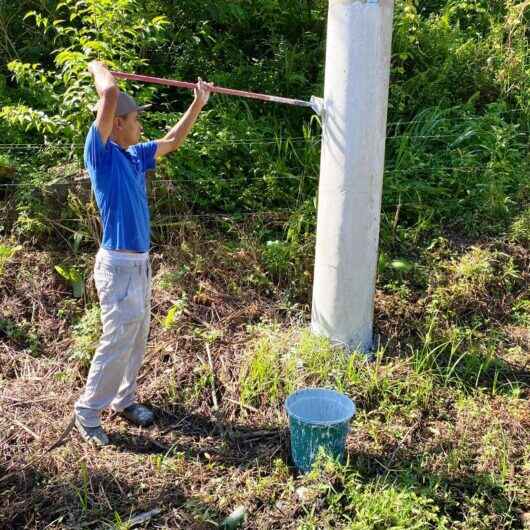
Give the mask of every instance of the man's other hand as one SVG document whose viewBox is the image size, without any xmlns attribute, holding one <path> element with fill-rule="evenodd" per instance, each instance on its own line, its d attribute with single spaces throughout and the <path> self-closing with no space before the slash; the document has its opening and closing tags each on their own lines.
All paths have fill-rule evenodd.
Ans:
<svg viewBox="0 0 530 530">
<path fill-rule="evenodd" d="M 102 67 L 106 69 L 108 69 L 107 68 L 103 62 L 96 60 L 92 60 L 87 66 L 87 70 L 94 76 L 97 70 L 97 69 Z"/>
</svg>

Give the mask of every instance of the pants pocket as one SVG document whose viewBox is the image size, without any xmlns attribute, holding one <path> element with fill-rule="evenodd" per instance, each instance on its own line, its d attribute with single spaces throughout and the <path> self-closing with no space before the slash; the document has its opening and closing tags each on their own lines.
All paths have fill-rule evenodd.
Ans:
<svg viewBox="0 0 530 530">
<path fill-rule="evenodd" d="M 116 272 L 110 273 L 106 272 L 102 274 L 95 273 L 95 280 L 101 306 L 103 325 L 107 322 L 115 326 L 144 319 L 145 313 L 145 295 L 143 287 L 143 282 L 136 278 L 134 273 Z"/>
</svg>

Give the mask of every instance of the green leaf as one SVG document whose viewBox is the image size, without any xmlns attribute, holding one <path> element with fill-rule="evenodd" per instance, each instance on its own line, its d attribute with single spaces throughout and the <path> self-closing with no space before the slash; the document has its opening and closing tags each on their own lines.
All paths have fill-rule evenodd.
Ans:
<svg viewBox="0 0 530 530">
<path fill-rule="evenodd" d="M 414 264 L 405 260 L 401 259 L 399 259 L 391 262 L 391 267 L 395 270 L 399 271 L 400 272 L 407 272 L 411 271 L 414 267 Z"/>
<path fill-rule="evenodd" d="M 23 20 L 25 20 L 33 16 L 34 17 L 38 16 L 37 15 L 36 11 L 30 11 L 26 13 L 26 14 L 23 18 Z"/>
</svg>

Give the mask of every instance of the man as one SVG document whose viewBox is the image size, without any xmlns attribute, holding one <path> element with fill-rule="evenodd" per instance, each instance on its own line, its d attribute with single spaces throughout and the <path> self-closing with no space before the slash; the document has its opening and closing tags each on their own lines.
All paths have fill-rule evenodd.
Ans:
<svg viewBox="0 0 530 530">
<path fill-rule="evenodd" d="M 93 77 L 99 98 L 96 118 L 87 135 L 84 154 L 85 165 L 89 173 L 102 221 L 103 237 L 95 262 L 94 277 L 100 302 L 103 330 L 100 342 L 91 364 L 85 389 L 75 406 L 75 425 L 83 439 L 98 446 L 106 446 L 110 441 L 101 426 L 100 412 L 108 406 L 135 425 L 148 427 L 154 420 L 153 411 L 136 402 L 136 380 L 143 358 L 149 330 L 150 312 L 151 271 L 149 261 L 150 229 L 145 178 L 146 171 L 154 168 L 157 159 L 176 150 L 183 142 L 209 98 L 211 85 L 199 79 L 194 100 L 180 121 L 160 140 L 138 143 L 142 129 L 137 116 L 142 110 L 130 96 L 120 92 L 110 71 L 100 62 L 92 61 L 87 68 Z"/>
</svg>

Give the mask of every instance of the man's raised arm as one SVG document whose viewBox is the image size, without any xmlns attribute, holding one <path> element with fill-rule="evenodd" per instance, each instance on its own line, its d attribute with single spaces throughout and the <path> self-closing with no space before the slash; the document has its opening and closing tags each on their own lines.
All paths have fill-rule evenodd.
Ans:
<svg viewBox="0 0 530 530">
<path fill-rule="evenodd" d="M 174 151 L 180 147 L 191 129 L 202 109 L 208 101 L 210 93 L 211 84 L 203 81 L 199 78 L 195 92 L 195 97 L 193 102 L 179 121 L 162 139 L 156 141 L 157 145 L 156 158 L 166 155 Z"/>
<path fill-rule="evenodd" d="M 104 64 L 98 61 L 92 61 L 88 66 L 88 70 L 92 75 L 94 79 L 96 90 L 100 99 L 97 108 L 97 115 L 95 123 L 100 135 L 103 144 L 105 144 L 111 134 L 113 126 L 113 121 L 117 105 L 119 91 L 114 78 L 111 73 Z"/>
</svg>

